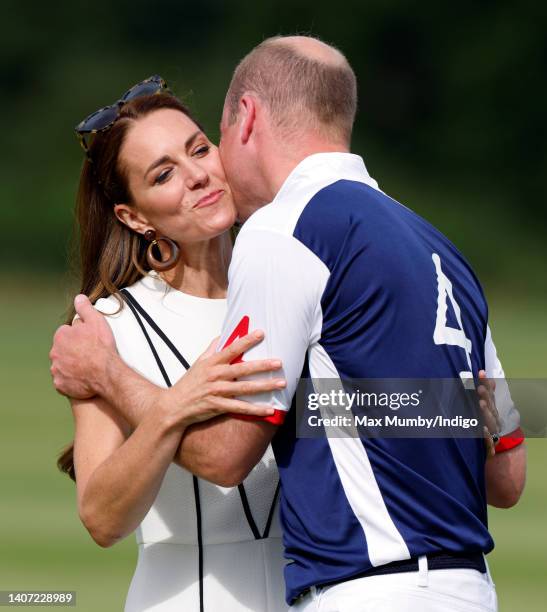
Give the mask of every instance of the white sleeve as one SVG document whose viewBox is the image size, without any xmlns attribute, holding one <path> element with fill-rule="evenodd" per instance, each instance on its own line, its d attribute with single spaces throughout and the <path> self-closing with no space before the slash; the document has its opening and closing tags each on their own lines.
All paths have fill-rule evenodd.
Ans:
<svg viewBox="0 0 547 612">
<path fill-rule="evenodd" d="M 272 377 L 284 376 L 287 382 L 286 389 L 240 398 L 255 403 L 265 403 L 274 407 L 276 414 L 265 419 L 276 424 L 282 423 L 289 408 L 302 370 L 308 347 L 319 338 L 321 330 L 321 298 L 329 272 L 319 258 L 294 237 L 264 229 L 251 229 L 246 232 L 244 228 L 238 237 L 229 271 L 228 309 L 219 346 L 224 347 L 248 332 L 258 329 L 264 330 L 265 339 L 245 354 L 245 361 L 269 358 L 280 358 L 283 364 L 282 371 L 258 375 Z"/>
<path fill-rule="evenodd" d="M 520 415 L 513 402 L 503 369 L 497 354 L 495 346 L 493 342 L 489 326 L 487 326 L 487 332 L 485 344 L 485 369 L 488 377 L 495 379 L 496 385 L 495 396 L 496 406 L 500 416 L 501 424 L 501 428 L 500 435 L 505 436 L 518 430 L 520 425 Z"/>
</svg>

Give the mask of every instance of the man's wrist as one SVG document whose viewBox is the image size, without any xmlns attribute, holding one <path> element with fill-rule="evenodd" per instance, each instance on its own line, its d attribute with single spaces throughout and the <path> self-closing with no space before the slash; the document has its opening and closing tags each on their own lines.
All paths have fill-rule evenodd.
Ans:
<svg viewBox="0 0 547 612">
<path fill-rule="evenodd" d="M 115 382 L 122 374 L 125 365 L 116 351 L 105 349 L 98 354 L 94 355 L 90 381 L 92 390 L 98 395 L 111 402 L 114 394 Z"/>
</svg>

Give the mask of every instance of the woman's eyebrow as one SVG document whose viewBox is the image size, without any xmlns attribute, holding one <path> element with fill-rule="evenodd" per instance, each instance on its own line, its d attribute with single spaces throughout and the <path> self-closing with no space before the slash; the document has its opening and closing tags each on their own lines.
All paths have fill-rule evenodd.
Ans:
<svg viewBox="0 0 547 612">
<path fill-rule="evenodd" d="M 169 161 L 173 161 L 169 155 L 164 155 L 152 163 L 146 171 L 144 176 L 146 179 L 146 177 L 149 173 L 150 172 L 159 166 Z"/>
<path fill-rule="evenodd" d="M 197 137 L 201 134 L 202 134 L 202 131 L 198 129 L 195 133 L 194 133 L 186 140 L 185 147 L 186 149 L 190 148 Z"/>
<path fill-rule="evenodd" d="M 146 178 L 149 172 L 150 172 L 159 166 L 169 161 L 172 161 L 172 159 L 169 155 L 165 155 L 153 162 L 146 171 L 144 177 Z M 185 149 L 189 149 L 192 145 L 195 140 L 202 132 L 201 130 L 197 130 L 186 140 L 185 145 Z"/>
</svg>

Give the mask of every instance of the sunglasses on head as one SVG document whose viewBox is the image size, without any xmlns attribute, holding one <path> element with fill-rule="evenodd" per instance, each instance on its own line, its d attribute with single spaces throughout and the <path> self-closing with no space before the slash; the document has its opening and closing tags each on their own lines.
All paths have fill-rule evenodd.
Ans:
<svg viewBox="0 0 547 612">
<path fill-rule="evenodd" d="M 169 91 L 166 83 L 162 77 L 158 75 L 154 75 L 133 86 L 117 101 L 113 104 L 102 108 L 89 115 L 82 121 L 78 125 L 75 129 L 81 145 L 90 160 L 89 149 L 91 142 L 86 136 L 91 135 L 108 130 L 115 122 L 119 116 L 122 107 L 131 100 L 141 96 L 152 95 L 165 91 Z"/>
</svg>

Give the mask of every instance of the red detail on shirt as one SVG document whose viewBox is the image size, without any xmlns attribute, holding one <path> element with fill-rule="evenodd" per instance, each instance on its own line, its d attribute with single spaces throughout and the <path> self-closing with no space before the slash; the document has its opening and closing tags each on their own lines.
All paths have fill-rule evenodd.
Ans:
<svg viewBox="0 0 547 612">
<path fill-rule="evenodd" d="M 286 417 L 287 412 L 284 410 L 274 409 L 274 414 L 267 416 L 262 417 L 262 416 L 239 414 L 231 414 L 232 417 L 242 420 L 251 421 L 263 421 L 271 423 L 275 425 L 282 425 Z"/>
<path fill-rule="evenodd" d="M 242 420 L 253 421 L 265 421 L 277 425 L 283 424 L 287 411 L 275 409 L 274 414 L 264 417 L 253 415 L 231 414 L 232 417 Z M 237 339 L 246 335 L 249 333 L 249 316 L 244 315 L 222 348 L 224 349 L 231 344 Z M 243 354 L 240 354 L 231 361 L 230 364 L 234 364 L 243 362 Z"/>
<path fill-rule="evenodd" d="M 232 344 L 235 340 L 248 334 L 249 332 L 249 316 L 243 316 L 242 318 L 222 348 L 223 349 Z M 229 364 L 234 364 L 243 362 L 243 353 L 234 358 Z"/>
<path fill-rule="evenodd" d="M 513 448 L 519 445 L 523 442 L 525 438 L 523 433 L 520 427 L 514 431 L 506 435 L 501 437 L 499 441 L 495 447 L 495 452 L 498 453 L 504 452 Z"/>
</svg>

